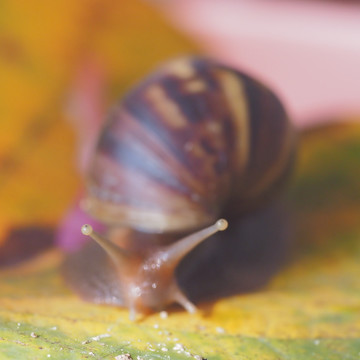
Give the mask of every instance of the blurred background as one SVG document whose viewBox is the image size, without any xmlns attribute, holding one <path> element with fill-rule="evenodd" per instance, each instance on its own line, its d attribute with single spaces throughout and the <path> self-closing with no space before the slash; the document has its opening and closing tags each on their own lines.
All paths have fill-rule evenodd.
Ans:
<svg viewBox="0 0 360 360">
<path fill-rule="evenodd" d="M 296 125 L 301 128 L 333 121 L 358 121 L 360 117 L 360 5 L 355 1 L 333 1 L 197 0 L 130 0 L 64 0 L 60 2 L 41 0 L 19 1 L 3 0 L 0 4 L 0 194 L 0 262 L 4 262 L 16 253 L 15 241 L 35 240 L 40 248 L 50 245 L 56 226 L 79 196 L 82 174 L 99 127 L 107 108 L 133 84 L 158 64 L 171 57 L 189 53 L 203 53 L 250 73 L 272 87 L 283 100 Z M 77 211 L 75 207 L 64 223 L 69 224 Z M 70 223 L 65 230 L 70 232 L 74 229 Z M 27 254 L 37 250 L 33 244 Z"/>
</svg>

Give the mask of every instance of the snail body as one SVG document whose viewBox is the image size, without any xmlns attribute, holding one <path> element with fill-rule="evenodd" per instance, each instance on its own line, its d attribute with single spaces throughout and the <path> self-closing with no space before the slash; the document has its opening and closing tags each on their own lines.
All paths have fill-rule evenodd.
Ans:
<svg viewBox="0 0 360 360">
<path fill-rule="evenodd" d="M 291 170 L 295 151 L 294 130 L 280 101 L 268 88 L 246 75 L 209 59 L 198 57 L 186 57 L 166 63 L 133 89 L 112 110 L 101 132 L 86 181 L 88 196 L 83 205 L 89 213 L 107 225 L 109 230 L 106 238 L 96 233 L 88 226 L 82 227 L 83 234 L 92 236 L 107 252 L 106 265 L 112 268 L 112 279 L 109 283 L 106 295 L 84 285 L 79 288 L 82 276 L 72 276 L 73 270 L 65 272 L 66 279 L 81 295 L 95 301 L 129 306 L 133 318 L 135 313 L 162 308 L 169 303 L 178 302 L 191 312 L 196 310 L 179 288 L 174 277 L 174 271 L 183 257 L 208 236 L 227 227 L 226 221 L 217 219 L 227 214 L 240 217 L 267 202 L 282 188 Z M 73 259 L 66 268 L 76 269 Z"/>
</svg>

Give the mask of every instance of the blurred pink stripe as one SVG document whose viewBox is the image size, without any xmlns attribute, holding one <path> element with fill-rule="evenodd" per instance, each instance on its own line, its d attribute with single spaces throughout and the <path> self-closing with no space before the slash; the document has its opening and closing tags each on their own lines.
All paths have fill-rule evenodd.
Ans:
<svg viewBox="0 0 360 360">
<path fill-rule="evenodd" d="M 80 66 L 68 95 L 67 113 L 69 121 L 72 123 L 77 136 L 77 155 L 76 164 L 80 173 L 86 173 L 96 141 L 100 131 L 101 126 L 104 120 L 104 115 L 105 111 L 103 102 L 106 84 L 105 71 L 102 67 L 91 59 L 87 59 Z"/>
<path fill-rule="evenodd" d="M 274 88 L 286 102 L 291 114 L 297 123 L 304 125 L 311 121 L 338 116 L 350 116 L 355 113 L 360 113 L 360 4 L 303 1 L 223 0 L 179 0 L 160 3 L 164 11 L 173 23 L 191 36 L 212 56 L 249 72 L 258 77 Z"/>
</svg>

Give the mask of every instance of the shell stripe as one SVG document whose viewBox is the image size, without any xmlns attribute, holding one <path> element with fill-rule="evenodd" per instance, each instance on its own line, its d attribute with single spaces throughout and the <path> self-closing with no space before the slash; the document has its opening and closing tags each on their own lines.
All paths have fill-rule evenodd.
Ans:
<svg viewBox="0 0 360 360">
<path fill-rule="evenodd" d="M 121 137 L 121 142 L 115 134 L 111 132 L 108 132 L 103 135 L 99 144 L 99 149 L 109 157 L 113 161 L 117 162 L 124 167 L 133 169 L 139 172 L 147 174 L 151 178 L 164 184 L 170 187 L 175 188 L 184 193 L 186 189 L 182 183 L 167 167 L 161 159 L 158 159 L 151 154 L 143 143 L 135 141 L 133 137 L 128 133 Z"/>
<path fill-rule="evenodd" d="M 243 84 L 239 76 L 227 70 L 222 69 L 217 71 L 219 82 L 224 92 L 228 105 L 233 116 L 233 124 L 235 127 L 235 137 L 239 139 L 236 144 L 235 155 L 235 159 L 237 159 L 236 170 L 238 174 L 244 171 L 247 165 L 249 159 L 250 139 L 249 116 L 248 117 L 247 99 Z"/>
<path fill-rule="evenodd" d="M 174 154 L 177 158 L 181 159 L 183 155 L 182 149 L 178 147 L 176 142 L 169 138 L 169 128 L 162 126 L 163 122 L 151 105 L 148 100 L 145 99 L 145 95 L 140 91 L 133 96 L 138 100 L 134 101 L 130 96 L 117 110 L 117 116 L 124 116 L 125 118 L 129 115 L 134 120 L 131 126 L 135 126 L 136 123 L 139 130 L 145 135 L 149 133 L 157 143 L 161 143 L 167 150 L 167 152 Z M 124 109 L 124 114 L 120 111 Z M 123 131 L 121 128 L 119 131 Z"/>
<path fill-rule="evenodd" d="M 146 96 L 151 102 L 165 123 L 175 129 L 180 129 L 185 127 L 188 125 L 188 121 L 179 108 L 176 102 L 169 99 L 164 89 L 159 85 L 151 85 L 146 91 Z"/>
<path fill-rule="evenodd" d="M 196 72 L 192 65 L 190 60 L 187 58 L 179 58 L 166 65 L 165 70 L 167 70 L 169 74 L 170 75 L 174 75 L 178 77 L 183 79 L 187 79 L 192 77 L 196 75 Z"/>
<path fill-rule="evenodd" d="M 191 81 L 181 81 L 177 78 L 170 76 L 162 78 L 160 83 L 166 94 L 167 98 L 175 104 L 177 108 L 185 118 L 189 127 L 193 124 L 201 123 L 204 119 L 206 117 L 211 115 L 211 104 L 209 104 L 207 95 L 203 91 L 193 92 L 186 90 L 185 84 L 191 83 Z"/>
<path fill-rule="evenodd" d="M 279 153 L 277 154 L 277 158 L 275 162 L 271 165 L 263 175 L 263 177 L 252 187 L 248 190 L 246 196 L 253 197 L 265 191 L 269 187 L 275 183 L 280 176 L 287 168 L 287 164 L 291 159 L 293 154 L 294 134 L 293 129 L 288 122 L 286 128 L 283 134 L 282 146 Z"/>
</svg>

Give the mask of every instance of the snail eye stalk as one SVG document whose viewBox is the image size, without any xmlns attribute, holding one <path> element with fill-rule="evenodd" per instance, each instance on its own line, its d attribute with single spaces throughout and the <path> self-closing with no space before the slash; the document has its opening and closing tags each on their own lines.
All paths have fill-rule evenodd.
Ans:
<svg viewBox="0 0 360 360">
<path fill-rule="evenodd" d="M 218 219 L 216 223 L 204 229 L 200 230 L 177 241 L 173 244 L 169 245 L 166 250 L 168 262 L 175 266 L 194 248 L 199 244 L 217 232 L 226 230 L 228 226 L 228 222 L 224 219 Z"/>
<path fill-rule="evenodd" d="M 88 224 L 84 224 L 81 228 L 81 230 L 82 234 L 90 237 L 91 238 L 101 246 L 107 253 L 116 265 L 119 265 L 119 262 L 124 262 L 129 255 L 126 250 L 123 249 L 116 245 L 112 242 L 93 230 L 92 226 Z"/>
</svg>

